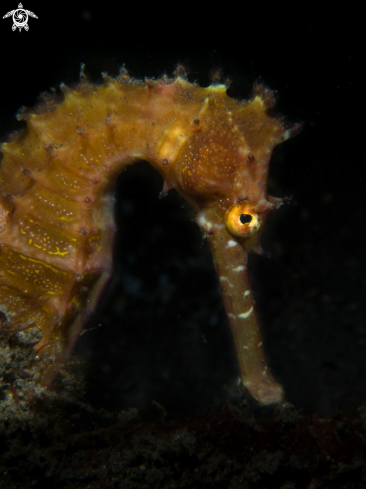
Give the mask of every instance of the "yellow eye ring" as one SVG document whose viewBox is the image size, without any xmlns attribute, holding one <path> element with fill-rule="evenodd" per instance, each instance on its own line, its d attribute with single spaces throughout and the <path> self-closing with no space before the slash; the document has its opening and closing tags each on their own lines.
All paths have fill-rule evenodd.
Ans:
<svg viewBox="0 0 366 489">
<path fill-rule="evenodd" d="M 225 218 L 225 223 L 228 230 L 234 235 L 240 237 L 244 237 L 249 236 L 257 232 L 260 227 L 262 218 L 260 213 L 258 211 L 256 205 L 248 201 L 244 201 L 229 208 L 226 213 Z"/>
</svg>

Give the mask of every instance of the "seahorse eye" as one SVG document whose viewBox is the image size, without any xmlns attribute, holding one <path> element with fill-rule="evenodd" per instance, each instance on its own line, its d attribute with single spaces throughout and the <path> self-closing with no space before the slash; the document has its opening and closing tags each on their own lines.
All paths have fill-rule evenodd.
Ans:
<svg viewBox="0 0 366 489">
<path fill-rule="evenodd" d="M 262 218 L 260 213 L 259 213 L 255 204 L 247 201 L 244 201 L 229 208 L 225 217 L 225 223 L 229 231 L 236 236 L 241 237 L 249 236 L 256 232 L 260 227 Z"/>
</svg>

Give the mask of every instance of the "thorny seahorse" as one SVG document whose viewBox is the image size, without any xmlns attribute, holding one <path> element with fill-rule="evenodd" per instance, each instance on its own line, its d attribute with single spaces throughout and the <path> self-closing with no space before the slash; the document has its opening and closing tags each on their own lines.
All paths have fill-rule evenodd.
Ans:
<svg viewBox="0 0 366 489">
<path fill-rule="evenodd" d="M 256 311 L 248 276 L 247 263 L 249 251 L 262 252 L 259 241 L 267 215 L 281 204 L 281 200 L 267 195 L 267 176 L 273 148 L 296 132 L 297 126 L 286 128 L 282 120 L 271 116 L 268 111 L 274 104 L 273 92 L 261 85 L 256 85 L 250 101 L 236 101 L 227 95 L 227 85 L 215 81 L 207 89 L 188 82 L 183 67 L 178 67 L 174 78 L 141 81 L 130 78 L 124 67 L 115 79 L 104 74 L 104 85 L 95 85 L 88 81 L 82 68 L 79 84 L 72 89 L 61 84 L 62 96 L 44 93 L 38 106 L 32 110 L 21 109 L 17 119 L 26 121 L 26 128 L 1 146 L 0 191 L 0 332 L 14 333 L 33 348 L 27 367 L 39 384 L 51 384 L 61 366 L 69 356 L 79 335 L 112 273 L 111 253 L 115 226 L 113 220 L 113 190 L 118 175 L 128 166 L 139 160 L 146 160 L 160 173 L 164 181 L 162 196 L 174 187 L 197 212 L 195 219 L 208 241 L 220 283 L 224 304 L 233 334 L 239 364 L 242 388 L 263 405 L 281 402 L 284 396 L 283 388 L 273 378 L 266 363 Z"/>
</svg>

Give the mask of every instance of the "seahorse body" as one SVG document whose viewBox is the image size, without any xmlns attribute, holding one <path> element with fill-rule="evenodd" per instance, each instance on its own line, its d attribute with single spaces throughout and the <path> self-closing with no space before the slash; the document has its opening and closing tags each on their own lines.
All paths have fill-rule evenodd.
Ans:
<svg viewBox="0 0 366 489">
<path fill-rule="evenodd" d="M 240 102 L 227 97 L 225 85 L 217 84 L 202 88 L 187 81 L 181 68 L 176 78 L 142 82 L 130 78 L 124 69 L 116 79 L 104 75 L 105 83 L 99 87 L 89 83 L 82 71 L 80 83 L 73 90 L 62 85 L 63 101 L 47 95 L 36 110 L 21 112 L 18 118 L 26 121 L 26 128 L 18 137 L 0 147 L 3 156 L 0 171 L 0 307 L 3 331 L 30 335 L 34 345 L 33 372 L 41 383 L 51 383 L 64 359 L 70 355 L 75 342 L 111 273 L 111 246 L 115 229 L 112 213 L 114 183 L 124 168 L 138 160 L 147 160 L 164 178 L 163 194 L 174 187 L 197 211 L 196 221 L 208 239 L 220 282 L 224 303 L 233 333 L 240 366 L 242 386 L 263 405 L 283 400 L 283 389 L 274 380 L 266 365 L 261 338 L 247 271 L 247 254 L 253 250 L 260 251 L 259 239 L 267 214 L 279 205 L 279 201 L 267 196 L 266 185 L 269 162 L 273 147 L 291 135 L 280 120 L 269 116 L 267 109 L 273 105 L 273 93 L 260 85 L 250 101 Z"/>
</svg>

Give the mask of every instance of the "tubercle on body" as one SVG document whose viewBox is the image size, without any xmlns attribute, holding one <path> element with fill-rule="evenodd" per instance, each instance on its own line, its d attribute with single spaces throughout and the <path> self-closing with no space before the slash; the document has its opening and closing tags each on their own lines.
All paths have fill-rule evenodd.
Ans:
<svg viewBox="0 0 366 489">
<path fill-rule="evenodd" d="M 157 169 L 165 180 L 161 196 L 174 187 L 197 211 L 196 221 L 208 239 L 219 278 L 224 304 L 234 337 L 243 388 L 262 404 L 282 402 L 284 389 L 275 382 L 266 365 L 259 327 L 247 271 L 247 256 L 250 251 L 260 250 L 259 239 L 267 214 L 281 202 L 267 196 L 266 183 L 272 149 L 298 129 L 286 130 L 281 120 L 270 116 L 267 109 L 274 105 L 272 92 L 258 85 L 251 101 L 239 102 L 228 97 L 225 84 L 214 84 L 206 88 L 189 83 L 182 68 L 178 67 L 176 77 L 142 82 L 131 79 L 124 68 L 116 79 L 104 75 L 105 85 L 95 86 L 88 82 L 82 70 L 80 83 L 73 90 L 61 85 L 63 100 L 47 95 L 35 111 L 22 111 L 18 118 L 27 121 L 27 127 L 18 138 L 0 147 L 3 157 L 0 169 L 0 310 L 3 316 L 2 329 L 20 334 L 27 330 L 34 332 L 33 343 L 39 362 L 33 362 L 33 372 L 40 382 L 51 384 L 62 362 L 70 355 L 77 338 L 111 274 L 111 246 L 115 229 L 113 221 L 113 186 L 119 173 L 130 164 L 144 158 Z"/>
</svg>

